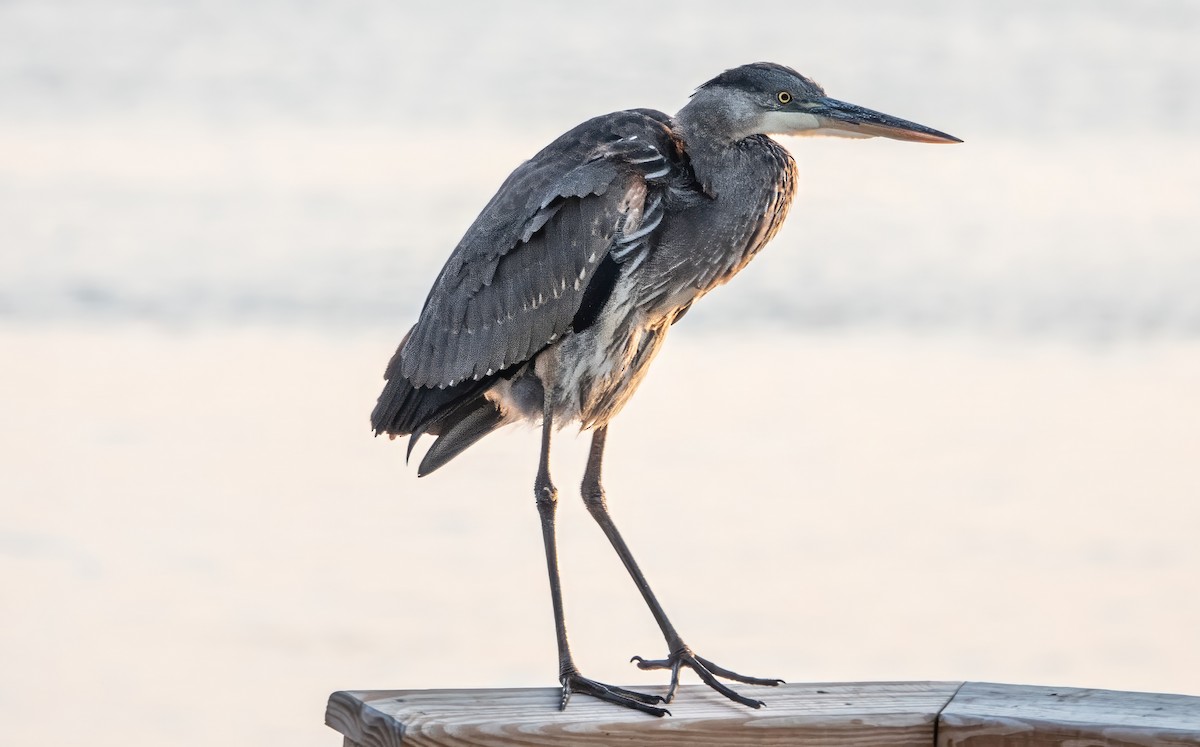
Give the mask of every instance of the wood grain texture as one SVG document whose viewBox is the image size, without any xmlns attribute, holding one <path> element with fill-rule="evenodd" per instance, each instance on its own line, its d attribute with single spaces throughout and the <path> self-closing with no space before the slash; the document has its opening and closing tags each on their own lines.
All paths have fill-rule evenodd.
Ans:
<svg viewBox="0 0 1200 747">
<path fill-rule="evenodd" d="M 966 683 L 942 712 L 938 727 L 938 747 L 1111 747 L 1200 745 L 1200 697 L 1177 695 L 982 683 Z"/>
<path fill-rule="evenodd" d="M 404 744 L 404 725 L 378 711 L 371 706 L 371 702 L 384 701 L 405 691 L 341 692 L 332 693 L 327 704 L 325 724 L 344 735 L 344 747 L 397 747 Z"/>
<path fill-rule="evenodd" d="M 740 687 L 746 696 L 767 700 L 767 707 L 754 711 L 730 702 L 703 685 L 683 686 L 670 707 L 672 715 L 661 719 L 615 707 L 585 696 L 575 696 L 566 711 L 558 711 L 558 689 L 438 690 L 334 693 L 329 701 L 325 722 L 346 737 L 347 743 L 367 747 L 408 747 L 576 745 L 790 745 L 927 747 L 934 743 L 936 717 L 962 683 L 954 682 L 793 684 L 770 688 Z"/>
</svg>

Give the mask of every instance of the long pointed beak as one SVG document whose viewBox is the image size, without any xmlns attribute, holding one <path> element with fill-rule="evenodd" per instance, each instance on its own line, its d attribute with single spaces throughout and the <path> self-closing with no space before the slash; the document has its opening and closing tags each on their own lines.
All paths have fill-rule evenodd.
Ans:
<svg viewBox="0 0 1200 747">
<path fill-rule="evenodd" d="M 813 101 L 813 106 L 806 110 L 818 119 L 820 126 L 816 132 L 853 137 L 869 137 L 880 136 L 898 140 L 931 143 L 960 143 L 960 139 L 925 126 L 863 107 L 830 98 L 821 98 Z"/>
</svg>

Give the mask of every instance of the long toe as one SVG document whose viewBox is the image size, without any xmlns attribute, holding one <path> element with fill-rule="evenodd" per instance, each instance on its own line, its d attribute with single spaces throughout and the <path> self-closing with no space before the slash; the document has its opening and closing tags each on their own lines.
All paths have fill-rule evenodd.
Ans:
<svg viewBox="0 0 1200 747">
<path fill-rule="evenodd" d="M 647 660 L 637 656 L 632 659 L 642 670 L 671 669 L 672 675 L 667 702 L 671 702 L 678 683 L 679 670 L 683 665 L 694 671 L 704 683 L 730 700 L 752 708 L 760 708 L 766 704 L 762 701 L 745 697 L 718 680 L 718 677 L 752 685 L 767 686 L 775 686 L 781 684 L 784 680 L 745 676 L 719 666 L 708 660 L 695 655 L 688 647 L 684 646 L 677 649 L 668 658 L 659 660 Z"/>
<path fill-rule="evenodd" d="M 636 710 L 658 717 L 669 715 L 669 711 L 654 704 L 665 702 L 662 697 L 639 692 L 598 682 L 587 678 L 577 673 L 570 673 L 561 678 L 563 691 L 560 708 L 564 709 L 573 693 L 582 693 L 618 705 Z"/>
<path fill-rule="evenodd" d="M 761 678 L 742 675 L 714 664 L 714 663 L 697 655 L 695 659 L 713 674 L 719 677 L 751 685 L 768 686 L 777 686 L 784 683 L 784 680 L 775 678 Z"/>
</svg>

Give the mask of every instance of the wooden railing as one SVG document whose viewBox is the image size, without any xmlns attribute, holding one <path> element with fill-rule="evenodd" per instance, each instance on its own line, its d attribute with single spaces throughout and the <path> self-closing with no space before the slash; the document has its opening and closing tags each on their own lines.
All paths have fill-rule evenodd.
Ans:
<svg viewBox="0 0 1200 747">
<path fill-rule="evenodd" d="M 1177 695 L 967 682 L 895 682 L 873 683 L 788 684 L 773 688 L 741 688 L 744 694 L 765 700 L 768 706 L 755 711 L 729 702 L 702 684 L 681 687 L 667 717 L 658 718 L 619 708 L 584 696 L 576 696 L 565 711 L 557 710 L 559 691 L 555 688 L 454 690 L 352 691 L 334 693 L 327 704 L 326 723 L 345 737 L 344 747 L 388 747 L 470 745 L 508 747 L 563 744 L 599 747 L 606 745 L 690 746 L 785 745 L 930 747 L 1059 746 L 1067 747 L 1200 745 L 1200 697 Z"/>
</svg>

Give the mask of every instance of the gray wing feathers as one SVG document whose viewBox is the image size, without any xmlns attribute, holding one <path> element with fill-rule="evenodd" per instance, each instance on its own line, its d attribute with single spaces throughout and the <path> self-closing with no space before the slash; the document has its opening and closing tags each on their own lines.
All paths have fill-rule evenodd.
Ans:
<svg viewBox="0 0 1200 747">
<path fill-rule="evenodd" d="M 647 185 L 663 182 L 671 170 L 674 142 L 661 114 L 640 112 L 622 112 L 586 122 L 563 136 L 513 172 L 457 246 L 434 285 L 417 324 L 400 353 L 399 373 L 417 387 L 440 387 L 482 377 L 524 361 L 568 330 L 594 271 L 617 241 L 642 227 L 643 209 L 659 196 L 648 197 Z"/>
</svg>

